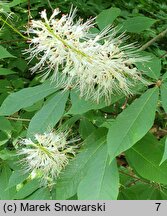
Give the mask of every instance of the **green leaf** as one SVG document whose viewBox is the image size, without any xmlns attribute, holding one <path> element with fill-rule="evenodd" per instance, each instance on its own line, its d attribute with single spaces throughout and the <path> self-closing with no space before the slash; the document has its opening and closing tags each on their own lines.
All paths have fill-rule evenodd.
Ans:
<svg viewBox="0 0 167 216">
<path fill-rule="evenodd" d="M 13 128 L 9 120 L 2 116 L 0 116 L 0 130 L 8 132 L 10 132 Z"/>
<path fill-rule="evenodd" d="M 51 195 L 49 189 L 47 188 L 41 188 L 39 189 L 32 194 L 33 195 L 28 196 L 25 200 L 50 200 L 51 199 Z"/>
<path fill-rule="evenodd" d="M 89 164 L 89 168 L 85 176 L 80 183 L 78 189 L 78 199 L 85 200 L 113 200 L 117 199 L 118 194 L 119 182 L 119 175 L 117 165 L 115 160 L 110 164 L 109 165 L 109 160 L 107 152 L 107 147 L 106 145 L 102 145 L 91 160 Z"/>
<path fill-rule="evenodd" d="M 21 55 L 20 57 L 16 59 L 16 60 L 11 62 L 10 65 L 11 68 L 15 68 L 15 70 L 20 70 L 18 71 L 24 72 L 28 70 L 28 65 L 26 60 L 22 58 L 21 59 Z"/>
<path fill-rule="evenodd" d="M 150 28 L 156 21 L 155 19 L 150 18 L 143 16 L 136 16 L 138 17 L 129 18 L 125 21 L 123 23 L 123 30 L 128 31 L 126 32 L 139 33 L 145 30 Z"/>
<path fill-rule="evenodd" d="M 26 0 L 14 0 L 7 5 L 10 7 L 11 7 L 15 6 L 24 2 L 26 2 Z"/>
<path fill-rule="evenodd" d="M 3 131 L 0 131 L 0 146 L 6 144 L 9 139 L 9 137 L 7 133 Z"/>
<path fill-rule="evenodd" d="M 16 58 L 16 57 L 10 54 L 4 47 L 0 45 L 0 59 L 8 58 L 11 57 L 9 58 L 13 57 L 11 58 Z"/>
<path fill-rule="evenodd" d="M 160 163 L 160 165 L 165 161 L 167 160 L 167 137 L 165 141 L 165 146 L 163 155 L 162 159 Z"/>
<path fill-rule="evenodd" d="M 84 141 L 83 146 L 82 152 L 78 154 L 74 160 L 67 166 L 65 170 L 60 176 L 60 177 L 57 182 L 56 187 L 56 199 L 62 200 L 67 199 L 75 195 L 77 192 L 78 185 L 85 175 L 89 166 L 89 164 L 91 160 L 96 154 L 96 153 L 101 146 L 105 144 L 106 131 L 104 128 L 100 128 L 93 133 Z"/>
<path fill-rule="evenodd" d="M 29 173 L 23 173 L 23 170 L 16 170 L 14 171 L 13 171 L 10 177 L 9 181 L 8 188 L 10 188 L 17 185 L 18 184 L 23 182 L 29 175 Z"/>
<path fill-rule="evenodd" d="M 79 130 L 80 135 L 82 139 L 84 139 L 90 135 L 96 128 L 95 127 L 88 119 L 84 118 L 83 117 L 80 121 Z"/>
<path fill-rule="evenodd" d="M 73 124 L 81 118 L 81 116 L 79 115 L 75 115 L 71 117 L 63 123 L 60 127 L 61 130 L 67 130 L 71 127 L 72 127 Z"/>
<path fill-rule="evenodd" d="M 36 133 L 42 133 L 48 130 L 51 130 L 60 119 L 61 118 L 63 114 L 65 109 L 65 105 L 68 98 L 69 92 L 67 91 L 62 93 L 62 92 L 55 93 L 55 95 L 48 101 L 45 104 L 42 108 L 42 109 L 37 112 L 32 119 L 30 123 L 28 128 L 27 135 L 29 137 L 33 136 Z"/>
<path fill-rule="evenodd" d="M 34 87 L 25 88 L 15 93 L 10 94 L 5 100 L 0 108 L 0 115 L 10 115 L 18 111 L 23 108 L 25 108 L 32 105 L 36 102 L 44 98 L 57 90 L 54 86 L 55 86 L 55 83 L 50 83 L 50 81 L 47 81 L 42 84 Z"/>
<path fill-rule="evenodd" d="M 0 93 L 7 93 L 9 88 L 11 88 L 11 84 L 10 81 L 9 81 L 6 79 L 0 79 Z"/>
<path fill-rule="evenodd" d="M 119 195 L 119 199 L 124 200 L 162 200 L 167 199 L 167 190 L 163 188 L 156 187 L 153 185 L 146 184 L 140 183 L 139 184 L 131 186 L 130 188 L 123 189 Z"/>
<path fill-rule="evenodd" d="M 25 111 L 29 112 L 33 112 L 38 110 L 42 108 L 44 100 L 43 99 L 39 101 L 28 107 L 24 108 Z"/>
<path fill-rule="evenodd" d="M 103 29 L 109 25 L 111 25 L 116 18 L 120 15 L 121 11 L 119 8 L 111 7 L 110 9 L 104 10 L 97 16 L 96 21 L 98 25 L 101 30 Z"/>
<path fill-rule="evenodd" d="M 134 183 L 134 178 L 132 178 L 131 174 L 131 170 L 126 168 L 127 167 L 121 166 L 119 168 L 120 175 L 119 173 L 120 183 L 120 185 L 124 187 L 126 187 L 127 185 L 129 186 L 133 181 Z M 124 163 L 124 161 L 123 159 L 122 161 L 123 157 L 120 162 L 120 159 L 118 159 L 118 163 L 121 162 L 119 163 Z M 126 160 L 125 163 L 127 164 Z M 120 191 L 122 188 L 121 186 Z"/>
<path fill-rule="evenodd" d="M 84 100 L 84 99 L 79 97 L 79 94 L 74 91 L 71 91 L 70 96 L 72 104 L 72 106 L 68 112 L 67 114 L 82 114 L 91 110 L 95 110 L 103 108 L 107 106 L 105 102 L 98 103 L 98 104 L 92 101 L 88 100 Z M 125 96 L 123 95 L 114 95 L 116 96 L 112 96 L 111 100 L 111 104 L 115 103 L 116 102 Z"/>
<path fill-rule="evenodd" d="M 110 159 L 112 160 L 118 155 L 122 152 L 128 149 L 132 146 L 146 134 L 153 124 L 154 120 L 157 102 L 159 92 L 157 87 L 156 87 L 146 91 L 141 97 L 137 99 L 127 108 L 120 114 L 118 116 L 115 121 L 111 124 L 108 135 L 108 152 L 109 150 Z M 148 114 L 149 111 L 149 116 Z"/>
<path fill-rule="evenodd" d="M 114 119 L 106 119 L 106 121 L 102 121 L 104 122 L 99 126 L 101 127 L 105 127 L 109 129 L 112 124 L 114 121 Z"/>
<path fill-rule="evenodd" d="M 136 63 L 137 67 L 140 71 L 144 73 L 148 76 L 156 80 L 158 80 L 160 76 L 161 66 L 161 60 L 155 56 L 154 55 L 150 55 L 153 57 L 151 59 L 146 62 L 140 63 Z"/>
<path fill-rule="evenodd" d="M 79 97 L 79 94 L 74 91 L 71 91 L 70 93 L 71 103 L 72 101 L 72 106 L 68 112 L 67 114 L 82 114 L 90 110 L 96 109 L 100 109 L 106 106 L 106 104 L 104 103 L 100 103 L 98 104 L 94 102 L 88 100 L 84 100 L 84 99 Z"/>
<path fill-rule="evenodd" d="M 14 74 L 17 73 L 9 69 L 5 68 L 0 68 L 0 75 L 7 75 Z"/>
<path fill-rule="evenodd" d="M 11 160 L 15 157 L 17 156 L 15 151 L 10 151 L 6 149 L 4 149 L 0 151 L 0 158 L 3 160 Z"/>
<path fill-rule="evenodd" d="M 167 72 L 163 74 L 162 79 L 163 81 L 167 79 Z"/>
<path fill-rule="evenodd" d="M 23 185 L 23 187 L 15 194 L 14 199 L 22 199 L 30 195 L 39 188 L 40 182 L 39 184 L 39 179 L 34 179 L 30 181 Z"/>
<path fill-rule="evenodd" d="M 162 105 L 166 113 L 167 113 L 167 81 L 166 83 L 162 83 L 161 88 L 160 86 L 161 95 Z"/>
<path fill-rule="evenodd" d="M 10 176 L 11 176 L 12 172 L 8 165 L 6 164 L 5 163 L 3 167 L 0 168 L 2 169 L 0 175 L 0 199 L 3 200 L 7 200 L 12 199 L 15 193 L 16 192 L 15 187 L 9 188 L 7 188 Z"/>
<path fill-rule="evenodd" d="M 128 161 L 130 165 L 138 174 L 144 178 L 158 183 L 167 184 L 167 162 L 165 162 L 161 165 L 159 165 L 162 157 L 163 151 L 163 145 L 151 134 L 147 134 L 146 136 L 130 149 L 125 153 Z"/>
</svg>

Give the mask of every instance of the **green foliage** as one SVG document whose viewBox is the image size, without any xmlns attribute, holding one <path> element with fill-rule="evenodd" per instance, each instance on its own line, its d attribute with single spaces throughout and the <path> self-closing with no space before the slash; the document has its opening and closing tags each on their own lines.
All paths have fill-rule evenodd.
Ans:
<svg viewBox="0 0 167 216">
<path fill-rule="evenodd" d="M 163 83 L 160 89 L 161 91 L 161 98 L 163 107 L 165 111 L 166 113 L 167 111 L 167 95 L 166 97 L 167 93 L 167 83 Z"/>
<path fill-rule="evenodd" d="M 165 160 L 166 162 L 167 156 L 167 140 L 166 138 L 165 143 L 164 151 L 162 159 L 160 163 L 161 165 Z"/>
<path fill-rule="evenodd" d="M 11 57 L 12 58 L 16 57 L 12 55 L 2 46 L 0 46 L 0 59 L 9 58 Z"/>
<path fill-rule="evenodd" d="M 138 69 L 144 73 L 151 78 L 155 79 L 153 80 L 158 80 L 160 76 L 161 66 L 161 59 L 156 57 L 157 56 L 151 55 L 151 60 L 150 58 L 147 62 L 141 63 L 137 63 L 137 65 Z M 149 53 L 148 54 L 149 56 Z"/>
<path fill-rule="evenodd" d="M 52 93 L 56 91 L 56 90 L 53 85 L 49 82 L 46 82 L 38 86 L 32 87 L 27 88 L 19 91 L 15 93 L 8 95 L 10 96 L 6 98 L 4 102 L 0 108 L 0 115 L 10 115 L 18 111 L 23 108 L 25 108 L 32 105 L 36 102 L 44 98 Z"/>
<path fill-rule="evenodd" d="M 166 200 L 167 196 L 167 192 L 166 189 L 162 188 L 160 191 L 157 186 L 158 185 L 150 185 L 146 183 L 143 184 L 141 183 L 134 185 L 129 188 L 123 189 L 120 194 L 119 197 L 119 199 L 124 200 Z"/>
<path fill-rule="evenodd" d="M 1 166 L 0 181 L 1 188 L 0 189 L 0 196 L 1 200 L 8 200 L 12 199 L 16 191 L 16 189 L 17 188 L 13 187 L 8 188 L 9 179 L 12 173 L 12 171 L 8 165 L 7 164 L 3 164 L 5 165 Z"/>
<path fill-rule="evenodd" d="M 151 27 L 156 21 L 156 20 L 146 17 L 142 16 L 136 16 L 138 17 L 129 18 L 125 21 L 123 23 L 123 29 L 127 31 L 128 32 L 136 33 L 140 33 L 145 30 Z"/>
<path fill-rule="evenodd" d="M 87 138 L 84 142 L 82 152 L 79 154 L 77 156 L 65 170 L 65 171 L 60 177 L 57 182 L 56 198 L 59 199 L 65 199 L 69 198 L 73 196 L 77 193 L 77 189 L 81 181 L 90 168 L 90 164 L 92 164 L 96 159 L 96 155 L 99 149 L 103 146 L 106 141 L 105 138 L 106 134 L 106 130 L 102 129 L 98 129 Z M 102 160 L 101 164 L 105 162 L 102 161 L 105 159 L 101 158 L 100 161 Z M 100 198 L 98 194 L 97 193 L 96 199 Z"/>
<path fill-rule="evenodd" d="M 21 3 L 26 2 L 26 0 L 12 0 L 14 1 L 10 2 L 8 6 L 11 7 L 13 7 L 20 4 Z"/>
<path fill-rule="evenodd" d="M 95 199 L 102 200 L 113 200 L 117 199 L 118 194 L 119 180 L 119 176 L 117 167 L 115 159 L 112 163 L 109 163 L 109 160 L 107 152 L 107 147 L 108 146 L 104 145 L 102 147 L 98 149 L 98 150 L 94 156 L 94 161 L 93 159 L 89 165 L 90 165 L 90 169 L 88 170 L 86 175 L 82 180 L 79 185 L 78 190 L 78 198 L 82 200 L 97 200 Z"/>
<path fill-rule="evenodd" d="M 27 173 L 23 173 L 21 169 L 19 170 L 14 170 L 11 175 L 9 180 L 8 187 L 6 188 L 10 188 L 17 185 L 21 183 L 26 179 L 28 179 L 26 178 L 30 175 Z M 19 175 L 19 179 L 18 177 Z"/>
<path fill-rule="evenodd" d="M 147 61 L 139 62 L 134 65 L 127 63 L 127 67 L 136 67 L 146 82 L 140 85 L 134 85 L 132 90 L 133 96 L 126 96 L 118 93 L 112 94 L 110 104 L 101 99 L 98 103 L 79 96 L 79 92 L 71 85 L 66 92 L 60 82 L 49 78 L 45 81 L 36 73 L 31 73 L 30 68 L 38 63 L 38 57 L 29 62 L 25 51 L 29 46 L 28 34 L 26 34 L 26 26 L 30 27 L 30 18 L 39 19 L 39 11 L 46 9 L 50 17 L 52 9 L 59 7 L 63 14 L 69 13 L 71 4 L 77 8 L 76 21 L 79 16 L 85 21 L 91 17 L 95 17 L 96 26 L 90 32 L 99 32 L 109 27 L 117 27 L 117 31 L 127 33 L 127 43 L 136 43 L 139 48 L 165 30 L 167 17 L 166 16 L 167 4 L 161 0 L 140 1 L 134 0 L 126 1 L 116 0 L 110 1 L 104 0 L 48 1 L 30 0 L 31 15 L 29 17 L 27 0 L 14 0 L 0 3 L 0 135 L 0 200 L 17 199 L 33 200 L 38 199 L 45 200 L 50 199 L 117 200 L 157 200 L 167 200 L 167 125 L 166 121 L 167 105 L 167 74 L 166 35 L 151 43 L 144 51 L 140 51 L 140 57 L 147 57 Z M 25 172 L 20 164 L 26 155 L 18 156 L 18 150 L 24 147 L 19 141 L 23 138 L 33 139 L 34 135 L 48 132 L 53 130 L 68 133 L 68 144 L 74 147 L 75 155 L 68 153 L 69 161 L 53 184 L 43 187 L 40 173 L 33 174 L 29 172 Z"/>
<path fill-rule="evenodd" d="M 39 186 L 39 179 L 33 179 L 33 180 L 26 182 L 21 188 L 15 195 L 13 198 L 16 199 L 23 199 L 27 197 L 37 190 L 38 190 Z"/>
<path fill-rule="evenodd" d="M 128 108 L 123 111 L 111 125 L 109 129 L 108 138 L 108 149 L 110 157 L 111 161 L 112 160 L 118 155 L 122 152 L 130 148 L 131 147 L 146 134 L 153 124 L 154 121 L 157 102 L 158 96 L 158 90 L 157 88 L 153 88 L 151 89 L 146 91 L 140 98 L 135 100 Z M 148 113 L 148 109 L 149 111 L 149 116 Z"/>
<path fill-rule="evenodd" d="M 127 158 L 130 164 L 138 174 L 144 178 L 158 183 L 167 184 L 167 162 L 164 162 L 161 166 L 160 163 L 163 152 L 163 147 L 156 139 L 153 135 L 148 134 L 141 140 L 136 144 L 129 150 L 126 153 Z"/>
<path fill-rule="evenodd" d="M 98 25 L 98 26 L 101 30 L 105 28 L 106 26 L 111 25 L 116 18 L 120 15 L 121 11 L 119 8 L 110 7 L 112 8 L 103 11 L 97 16 L 96 21 Z"/>
<path fill-rule="evenodd" d="M 62 116 L 64 112 L 65 106 L 68 96 L 68 92 L 63 92 L 65 93 L 59 92 L 52 96 L 52 99 L 51 99 L 45 103 L 41 110 L 38 111 L 32 119 L 29 125 L 29 127 L 27 133 L 28 133 L 27 136 L 31 136 L 35 133 L 43 133 L 48 130 L 51 130 L 60 119 Z"/>
<path fill-rule="evenodd" d="M 5 68 L 0 68 L 0 75 L 7 75 L 14 74 L 17 73 L 9 69 Z"/>
<path fill-rule="evenodd" d="M 83 99 L 84 98 L 80 98 L 78 94 L 75 92 L 71 91 L 70 96 L 72 105 L 69 111 L 68 110 L 68 114 L 82 114 L 90 110 L 103 108 L 104 107 L 106 106 L 105 103 L 101 103 L 97 104 L 98 103 L 88 101 Z"/>
<path fill-rule="evenodd" d="M 51 195 L 49 189 L 47 188 L 41 188 L 37 190 L 32 194 L 26 198 L 24 199 L 29 200 L 50 200 L 51 199 Z"/>
</svg>

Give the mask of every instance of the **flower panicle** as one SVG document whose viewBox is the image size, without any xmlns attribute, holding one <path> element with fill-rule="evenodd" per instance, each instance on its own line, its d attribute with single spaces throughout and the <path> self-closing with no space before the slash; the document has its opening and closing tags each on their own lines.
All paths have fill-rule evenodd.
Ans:
<svg viewBox="0 0 167 216">
<path fill-rule="evenodd" d="M 126 44 L 127 38 L 124 33 L 119 34 L 119 29 L 111 27 L 106 27 L 101 33 L 90 33 L 91 28 L 95 27 L 94 18 L 89 19 L 85 22 L 82 20 L 75 21 L 76 13 L 76 9 L 71 9 L 70 14 L 62 15 L 59 19 L 60 13 L 59 9 L 55 9 L 49 20 L 47 17 L 46 10 L 41 12 L 41 16 L 42 20 L 32 20 L 32 26 L 30 32 L 34 35 L 31 41 L 30 48 L 26 51 L 30 54 L 29 58 L 30 60 L 36 57 L 40 60 L 36 65 L 31 68 L 32 72 L 43 71 L 46 79 L 49 75 L 55 81 L 59 75 L 61 77 L 60 82 L 62 86 L 65 90 L 71 87 L 76 89 L 80 92 L 80 96 L 99 102 L 101 98 L 105 98 L 106 101 L 110 103 L 112 94 L 119 93 L 126 95 L 133 94 L 133 88 L 138 82 L 145 83 L 144 79 L 143 79 L 139 70 L 134 66 L 138 62 L 147 61 L 147 58 L 140 56 L 138 50 L 134 44 Z"/>
<path fill-rule="evenodd" d="M 20 161 L 23 165 L 25 173 L 26 172 L 33 172 L 40 173 L 41 177 L 41 181 L 42 185 L 47 185 L 49 181 L 54 182 L 59 175 L 60 173 L 69 162 L 70 154 L 75 155 L 75 151 L 73 145 L 68 145 L 69 141 L 67 141 L 67 133 L 63 132 L 57 132 L 59 133 L 52 132 L 48 132 L 50 133 L 39 134 L 35 134 L 34 136 L 34 140 L 30 139 L 22 139 L 19 144 L 23 147 L 18 150 L 18 155 L 22 156 L 24 158 Z"/>
</svg>

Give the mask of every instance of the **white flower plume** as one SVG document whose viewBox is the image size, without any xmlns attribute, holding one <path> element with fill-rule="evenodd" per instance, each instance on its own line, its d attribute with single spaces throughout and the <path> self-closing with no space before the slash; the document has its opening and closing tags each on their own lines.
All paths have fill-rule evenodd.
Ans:
<svg viewBox="0 0 167 216">
<path fill-rule="evenodd" d="M 145 59 L 139 56 L 136 48 L 132 44 L 128 45 L 125 45 L 126 38 L 123 34 L 117 37 L 117 31 L 113 28 L 107 28 L 99 34 L 91 34 L 89 30 L 95 26 L 94 19 L 90 19 L 85 23 L 80 19 L 74 23 L 76 9 L 68 15 L 62 15 L 60 19 L 56 18 L 60 12 L 57 8 L 49 19 L 47 17 L 46 11 L 41 11 L 41 18 L 43 19 L 38 21 L 32 20 L 32 24 L 30 33 L 35 34 L 31 41 L 30 47 L 27 51 L 30 55 L 30 59 L 36 57 L 40 60 L 35 66 L 31 68 L 32 72 L 45 70 L 45 78 L 52 74 L 52 78 L 56 80 L 59 72 L 62 81 L 61 83 L 65 89 L 72 88 L 77 88 L 80 92 L 80 96 L 84 96 L 88 99 L 90 98 L 98 102 L 100 98 L 105 98 L 106 101 L 110 101 L 112 93 L 122 93 L 126 95 L 133 93 L 131 89 L 138 82 L 144 82 L 138 70 L 134 65 L 137 62 L 145 61 Z"/>
<path fill-rule="evenodd" d="M 68 141 L 66 140 L 67 134 L 62 132 L 57 133 L 49 132 L 51 133 L 37 134 L 35 136 L 35 142 L 30 139 L 24 139 L 20 141 L 20 144 L 24 146 L 18 151 L 18 155 L 24 156 L 20 163 L 23 163 L 25 170 L 25 172 L 35 172 L 40 173 L 42 179 L 41 181 L 43 185 L 47 185 L 48 181 L 52 181 L 57 178 L 57 177 L 65 166 L 68 164 L 69 160 L 69 154 L 75 154 L 74 149 L 74 147 L 70 146 Z"/>
</svg>

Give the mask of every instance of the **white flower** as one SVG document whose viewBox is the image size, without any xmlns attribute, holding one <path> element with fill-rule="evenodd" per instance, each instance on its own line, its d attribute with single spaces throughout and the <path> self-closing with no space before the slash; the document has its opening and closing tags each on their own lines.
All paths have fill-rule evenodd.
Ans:
<svg viewBox="0 0 167 216">
<path fill-rule="evenodd" d="M 74 152 L 74 148 L 68 144 L 70 143 L 66 140 L 68 134 L 60 132 L 62 133 L 57 133 L 49 132 L 51 133 L 37 134 L 35 136 L 35 142 L 30 139 L 25 139 L 21 140 L 20 144 L 25 145 L 18 151 L 18 155 L 22 155 L 23 157 L 24 158 L 20 161 L 24 164 L 25 172 L 36 172 L 40 174 L 42 178 L 42 184 L 45 185 L 50 181 L 51 181 L 55 180 L 62 170 L 68 163 L 69 159 L 69 154 L 75 154 Z"/>
<path fill-rule="evenodd" d="M 75 16 L 76 9 L 68 15 L 64 15 L 59 19 L 52 18 L 60 13 L 57 8 L 53 13 L 53 14 L 49 20 L 47 18 L 46 11 L 41 11 L 41 17 L 44 21 L 39 20 L 37 21 L 32 20 L 32 24 L 31 29 L 29 29 L 30 33 L 34 34 L 37 36 L 32 38 L 30 48 L 31 49 L 27 50 L 30 54 L 30 60 L 34 57 L 38 57 L 40 59 L 39 63 L 34 66 L 31 70 L 34 72 L 45 67 L 49 70 L 48 75 L 52 68 L 55 74 L 58 72 L 59 66 L 68 67 L 72 67 L 75 62 L 75 56 L 73 57 L 74 54 L 77 54 L 80 59 L 85 54 L 79 49 L 81 39 L 86 39 L 89 29 L 92 25 L 90 20 L 83 24 L 80 19 L 76 24 L 72 23 Z M 48 67 L 45 66 L 48 65 Z"/>
<path fill-rule="evenodd" d="M 34 36 L 31 41 L 30 47 L 27 51 L 30 55 L 30 59 L 37 57 L 40 61 L 31 69 L 32 72 L 45 70 L 45 78 L 52 74 L 52 79 L 56 80 L 59 76 L 61 79 L 61 84 L 66 90 L 70 87 L 78 89 L 80 92 L 80 96 L 84 96 L 88 99 L 90 98 L 98 102 L 102 98 L 109 102 L 113 93 L 122 93 L 126 95 L 132 94 L 132 88 L 138 81 L 143 82 L 141 75 L 134 65 L 137 62 L 141 62 L 145 60 L 144 58 L 140 58 L 135 48 L 132 44 L 128 45 L 124 45 L 126 39 L 123 34 L 117 37 L 117 31 L 113 28 L 107 28 L 99 34 L 89 34 L 90 27 L 94 27 L 94 19 L 90 19 L 86 22 L 84 24 L 80 18 L 76 23 L 74 21 L 76 10 L 71 11 L 69 15 L 62 15 L 60 19 L 54 17 L 60 13 L 57 8 L 49 20 L 47 17 L 46 11 L 41 12 L 41 17 L 44 19 L 36 21 L 32 20 L 32 26 L 30 31 Z"/>
</svg>

